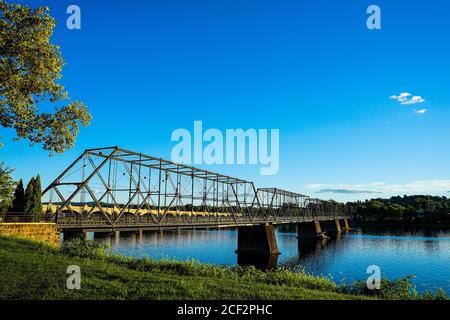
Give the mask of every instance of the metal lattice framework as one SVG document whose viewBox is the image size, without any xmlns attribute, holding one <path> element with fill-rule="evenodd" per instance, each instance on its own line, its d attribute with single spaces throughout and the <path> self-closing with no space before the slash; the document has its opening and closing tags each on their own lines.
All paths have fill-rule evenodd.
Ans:
<svg viewBox="0 0 450 320">
<path fill-rule="evenodd" d="M 61 226 L 95 226 L 100 227 L 105 226 L 120 227 L 133 226 L 150 227 L 204 225 L 236 225 L 252 223 L 279 223 L 301 221 L 307 219 L 334 218 L 338 216 L 338 211 L 332 209 L 333 203 L 311 198 L 307 196 L 275 188 L 266 188 L 256 189 L 253 182 L 189 166 L 115 147 L 87 149 L 43 191 L 45 207 L 50 220 L 54 220 Z"/>
</svg>

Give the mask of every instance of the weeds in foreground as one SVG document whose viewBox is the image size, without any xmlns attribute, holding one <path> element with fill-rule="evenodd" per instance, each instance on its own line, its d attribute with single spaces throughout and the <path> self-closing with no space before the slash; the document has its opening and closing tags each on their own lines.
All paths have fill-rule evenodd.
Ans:
<svg viewBox="0 0 450 320">
<path fill-rule="evenodd" d="M 413 275 L 409 275 L 395 280 L 392 280 L 385 278 L 381 280 L 380 289 L 376 289 L 372 290 L 368 289 L 365 281 L 361 281 L 355 282 L 349 286 L 341 285 L 341 289 L 343 293 L 358 295 L 373 296 L 383 299 L 406 300 L 447 300 L 448 297 L 443 289 L 441 288 L 434 292 L 427 291 L 421 295 L 417 290 L 416 285 L 410 280 L 415 277 Z"/>
</svg>

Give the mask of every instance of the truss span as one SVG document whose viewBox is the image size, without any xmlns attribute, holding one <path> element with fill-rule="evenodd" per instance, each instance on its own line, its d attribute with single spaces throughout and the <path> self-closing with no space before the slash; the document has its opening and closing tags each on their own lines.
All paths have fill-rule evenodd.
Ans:
<svg viewBox="0 0 450 320">
<path fill-rule="evenodd" d="M 346 217 L 343 205 L 333 201 L 325 201 L 277 188 L 256 188 L 253 182 L 185 165 L 116 147 L 107 147 L 86 150 L 45 189 L 43 195 L 44 208 L 50 220 L 55 220 L 60 228 L 117 228 L 134 227 L 153 228 L 177 226 L 226 226 L 267 223 L 287 223 L 317 220 L 326 220 Z"/>
</svg>

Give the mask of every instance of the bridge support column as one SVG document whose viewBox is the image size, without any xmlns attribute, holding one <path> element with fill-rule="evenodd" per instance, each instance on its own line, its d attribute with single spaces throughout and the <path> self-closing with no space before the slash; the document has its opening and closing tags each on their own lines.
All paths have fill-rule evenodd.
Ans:
<svg viewBox="0 0 450 320">
<path fill-rule="evenodd" d="M 316 234 L 320 236 L 323 234 L 320 222 L 318 220 L 314 220 L 315 230 L 316 230 Z"/>
<path fill-rule="evenodd" d="M 298 238 L 318 238 L 321 232 L 320 229 L 320 224 L 316 225 L 315 221 L 311 221 L 313 222 L 308 222 L 300 223 L 299 222 L 297 231 L 298 233 Z"/>
<path fill-rule="evenodd" d="M 322 225 L 324 229 L 324 231 L 328 234 L 337 234 L 341 232 L 341 228 L 340 227 L 339 222 L 336 218 L 335 220 L 330 220 L 322 221 Z"/>
<path fill-rule="evenodd" d="M 238 244 L 237 253 L 267 254 L 279 255 L 280 253 L 278 249 L 275 233 L 274 226 L 267 224 L 268 225 L 244 226 L 238 227 Z"/>
<path fill-rule="evenodd" d="M 339 220 L 340 219 L 335 219 L 336 228 L 338 233 L 339 233 L 343 230 L 341 230 L 341 226 Z"/>
<path fill-rule="evenodd" d="M 308 222 L 299 223 L 297 228 L 298 234 L 298 238 L 301 239 L 322 239 L 326 238 L 326 237 L 322 231 L 321 225 L 319 221 L 315 220 L 314 221 Z"/>
<path fill-rule="evenodd" d="M 349 226 L 348 219 L 346 218 L 343 219 L 344 226 L 344 230 L 350 230 L 351 228 Z"/>
<path fill-rule="evenodd" d="M 89 240 L 88 233 L 89 232 L 83 232 L 83 240 L 86 240 L 84 241 Z"/>
</svg>

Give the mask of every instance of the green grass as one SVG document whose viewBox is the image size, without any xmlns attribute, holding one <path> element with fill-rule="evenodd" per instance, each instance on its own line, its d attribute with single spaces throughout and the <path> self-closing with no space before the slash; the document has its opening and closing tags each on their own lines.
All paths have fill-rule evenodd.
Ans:
<svg viewBox="0 0 450 320">
<path fill-rule="evenodd" d="M 190 261 L 185 262 L 169 260 L 158 261 L 150 259 L 139 259 L 113 255 L 94 242 L 72 242 L 59 249 L 45 244 L 12 238 L 0 237 L 0 299 L 334 299 L 414 298 L 443 298 L 436 293 L 428 296 L 408 295 L 391 295 L 396 289 L 401 293 L 404 288 L 391 283 L 394 289 L 375 296 L 371 293 L 367 293 L 357 285 L 348 287 L 338 285 L 330 279 L 281 269 L 276 271 L 263 272 L 252 268 L 239 268 L 217 266 Z M 67 271 L 68 265 L 78 265 L 81 269 L 81 290 L 66 289 Z"/>
</svg>

